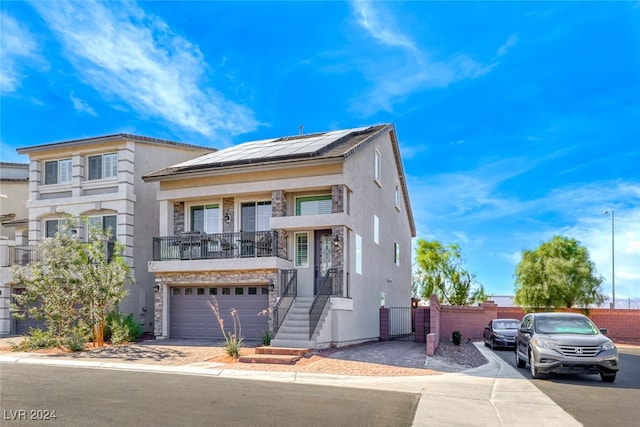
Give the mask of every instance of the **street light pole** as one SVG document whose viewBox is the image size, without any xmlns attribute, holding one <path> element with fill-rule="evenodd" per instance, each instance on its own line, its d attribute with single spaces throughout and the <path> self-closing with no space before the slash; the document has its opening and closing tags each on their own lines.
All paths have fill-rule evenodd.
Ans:
<svg viewBox="0 0 640 427">
<path fill-rule="evenodd" d="M 612 275 L 611 279 L 612 283 L 612 299 L 611 308 L 615 310 L 615 255 L 614 232 L 614 210 L 612 209 L 610 210 L 606 210 L 602 213 L 606 215 L 611 215 L 611 245 L 612 261 L 611 263 Z"/>
</svg>

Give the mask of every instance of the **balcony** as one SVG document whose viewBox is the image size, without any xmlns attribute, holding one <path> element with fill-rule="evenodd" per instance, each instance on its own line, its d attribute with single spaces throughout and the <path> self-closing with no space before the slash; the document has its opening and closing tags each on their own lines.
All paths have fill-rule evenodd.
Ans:
<svg viewBox="0 0 640 427">
<path fill-rule="evenodd" d="M 6 267 L 14 265 L 18 265 L 25 266 L 41 259 L 37 250 L 37 246 L 27 245 L 17 245 L 15 246 L 3 246 L 7 258 L 3 257 L 2 267 Z"/>
<path fill-rule="evenodd" d="M 220 233 L 212 234 L 207 234 L 203 232 L 186 232 L 176 236 L 157 237 L 153 238 L 153 261 L 217 259 L 244 258 L 269 257 L 279 257 L 278 246 L 278 231 L 258 231 L 256 232 Z"/>
</svg>

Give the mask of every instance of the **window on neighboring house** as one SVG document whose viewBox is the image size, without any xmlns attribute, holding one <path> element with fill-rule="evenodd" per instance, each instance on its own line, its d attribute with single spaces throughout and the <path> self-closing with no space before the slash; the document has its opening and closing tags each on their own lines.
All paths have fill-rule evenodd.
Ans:
<svg viewBox="0 0 640 427">
<path fill-rule="evenodd" d="M 398 243 L 394 243 L 394 264 L 399 265 L 400 265 L 400 247 Z"/>
<path fill-rule="evenodd" d="M 49 161 L 45 162 L 45 184 L 55 184 L 66 183 L 71 182 L 72 178 L 72 159 L 61 159 L 63 160 Z"/>
<path fill-rule="evenodd" d="M 355 234 L 355 272 L 358 274 L 362 274 L 362 238 L 359 234 Z"/>
<path fill-rule="evenodd" d="M 375 214 L 373 218 L 374 219 L 373 224 L 374 228 L 373 233 L 374 242 L 377 244 L 379 244 L 379 219 Z"/>
<path fill-rule="evenodd" d="M 111 178 L 115 178 L 117 175 L 117 153 L 111 153 L 102 155 L 88 156 L 88 180 L 95 180 Z"/>
<path fill-rule="evenodd" d="M 324 195 L 304 197 L 300 197 L 296 198 L 296 216 L 326 214 L 330 214 L 332 211 L 332 196 L 330 195 Z"/>
<path fill-rule="evenodd" d="M 308 267 L 309 252 L 308 233 L 304 232 L 305 233 L 295 233 L 295 267 Z"/>
<path fill-rule="evenodd" d="M 400 192 L 399 185 L 400 184 L 396 183 L 395 188 L 395 197 L 394 199 L 395 207 L 399 209 L 400 207 Z"/>
<path fill-rule="evenodd" d="M 381 156 L 378 150 L 375 151 L 374 160 L 374 178 L 379 184 L 381 181 Z"/>
<path fill-rule="evenodd" d="M 241 231 L 247 232 L 260 231 L 267 231 L 271 228 L 269 222 L 272 215 L 272 210 L 271 201 L 263 201 L 259 202 L 246 202 L 241 204 Z"/>
<path fill-rule="evenodd" d="M 45 223 L 45 237 L 54 237 L 60 228 L 64 225 L 65 221 L 64 219 L 55 219 L 53 220 L 46 220 Z"/>
<path fill-rule="evenodd" d="M 95 229 L 106 231 L 110 230 L 110 237 L 115 238 L 117 235 L 117 215 L 106 215 L 104 216 L 93 216 L 88 218 L 88 222 L 92 228 L 97 228 Z"/>
<path fill-rule="evenodd" d="M 191 218 L 190 216 L 191 224 L 191 231 L 201 231 L 208 234 L 220 232 L 221 225 L 220 214 L 220 209 L 218 204 L 209 204 L 205 205 L 199 205 L 191 206 Z"/>
</svg>

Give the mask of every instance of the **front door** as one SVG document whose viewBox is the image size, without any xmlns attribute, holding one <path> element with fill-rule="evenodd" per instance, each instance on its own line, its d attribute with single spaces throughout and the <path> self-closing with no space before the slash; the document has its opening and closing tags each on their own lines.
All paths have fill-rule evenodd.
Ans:
<svg viewBox="0 0 640 427">
<path fill-rule="evenodd" d="M 333 242 L 331 230 L 316 230 L 314 236 L 314 268 L 315 277 L 314 296 L 318 293 L 324 277 L 327 275 L 328 270 L 332 268 L 333 250 Z"/>
</svg>

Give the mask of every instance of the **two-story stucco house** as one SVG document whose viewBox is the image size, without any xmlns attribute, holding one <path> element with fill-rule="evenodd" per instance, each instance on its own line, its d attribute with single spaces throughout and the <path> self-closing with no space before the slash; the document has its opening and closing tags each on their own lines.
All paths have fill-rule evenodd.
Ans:
<svg viewBox="0 0 640 427">
<path fill-rule="evenodd" d="M 133 313 L 136 320 L 140 321 L 146 331 L 153 331 L 153 296 L 154 276 L 147 271 L 147 262 L 152 258 L 152 250 L 148 242 L 158 233 L 158 217 L 157 184 L 143 183 L 143 175 L 176 162 L 193 158 L 216 151 L 211 148 L 128 134 L 116 134 L 106 136 L 38 145 L 17 149 L 18 153 L 29 155 L 28 218 L 27 236 L 15 236 L 30 246 L 21 246 L 13 248 L 20 251 L 19 259 L 28 262 L 38 241 L 56 233 L 61 222 L 68 218 L 77 220 L 78 227 L 73 230 L 79 239 L 84 239 L 87 227 L 84 220 L 112 231 L 112 236 L 125 245 L 124 256 L 131 267 L 135 283 L 126 285 L 129 293 L 119 306 L 124 314 Z M 3 306 L 0 318 L 9 323 L 1 330 L 13 333 L 24 333 L 34 321 L 27 319 L 20 321 L 9 317 L 7 308 Z M 21 284 L 8 282 L 12 293 L 21 292 Z"/>
<path fill-rule="evenodd" d="M 149 263 L 149 271 L 155 275 L 155 335 L 166 338 L 222 338 L 220 328 L 209 304 L 216 300 L 227 332 L 232 330 L 231 308 L 238 312 L 244 339 L 259 341 L 266 331 L 275 335 L 271 345 L 278 346 L 319 348 L 333 345 L 340 346 L 377 339 L 379 335 L 379 309 L 381 305 L 409 307 L 411 303 L 411 243 L 415 230 L 395 128 L 392 124 L 247 142 L 168 167 L 146 175 L 145 182 L 159 183 L 160 233 L 153 241 L 153 261 Z"/>
</svg>

